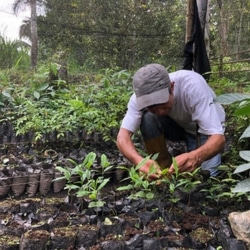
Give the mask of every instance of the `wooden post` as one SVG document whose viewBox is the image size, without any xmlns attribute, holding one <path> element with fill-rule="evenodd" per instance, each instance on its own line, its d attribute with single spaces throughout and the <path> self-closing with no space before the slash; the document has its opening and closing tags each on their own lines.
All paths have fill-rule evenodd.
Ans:
<svg viewBox="0 0 250 250">
<path fill-rule="evenodd" d="M 191 40 L 192 40 L 193 29 L 194 15 L 194 1 L 197 1 L 195 0 L 187 0 L 187 8 L 186 25 L 186 30 L 185 43 L 186 43 Z"/>
</svg>

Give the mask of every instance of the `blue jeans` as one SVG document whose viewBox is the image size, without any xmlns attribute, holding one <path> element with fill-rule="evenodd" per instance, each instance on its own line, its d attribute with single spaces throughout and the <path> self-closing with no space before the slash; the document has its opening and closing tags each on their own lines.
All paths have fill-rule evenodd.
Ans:
<svg viewBox="0 0 250 250">
<path fill-rule="evenodd" d="M 142 118 L 140 129 L 143 139 L 151 139 L 160 135 L 164 134 L 166 139 L 174 142 L 177 141 L 185 141 L 187 148 L 187 152 L 194 150 L 198 147 L 197 142 L 196 136 L 188 133 L 182 128 L 173 120 L 167 116 L 157 116 L 151 112 L 145 111 Z M 221 155 L 220 153 L 206 161 L 202 162 L 201 167 L 204 170 L 208 170 L 211 176 L 215 176 L 219 174 L 219 170 L 217 168 L 221 163 Z M 201 134 L 200 137 L 200 144 L 203 145 L 207 140 L 209 136 Z"/>
</svg>

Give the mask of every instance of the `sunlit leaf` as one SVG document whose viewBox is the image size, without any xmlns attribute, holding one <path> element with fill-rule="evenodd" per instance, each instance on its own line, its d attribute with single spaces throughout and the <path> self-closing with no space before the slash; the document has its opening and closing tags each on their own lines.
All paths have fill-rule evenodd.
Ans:
<svg viewBox="0 0 250 250">
<path fill-rule="evenodd" d="M 239 139 L 240 140 L 244 138 L 249 138 L 250 136 L 250 126 L 248 126 L 243 133 Z"/>
<path fill-rule="evenodd" d="M 250 99 L 250 95 L 249 94 L 235 93 L 229 93 L 227 94 L 223 94 L 215 98 L 215 101 L 226 105 L 241 101 L 248 99 Z"/>
<path fill-rule="evenodd" d="M 243 172 L 250 169 L 250 163 L 245 163 L 247 164 L 244 164 L 237 166 L 236 170 L 235 168 L 234 174 Z"/>
<path fill-rule="evenodd" d="M 39 99 L 40 97 L 40 93 L 36 91 L 34 91 L 33 94 L 36 99 Z"/>
<path fill-rule="evenodd" d="M 152 192 L 150 192 L 146 194 L 146 198 L 149 199 L 153 199 L 154 197 L 154 193 Z"/>
<path fill-rule="evenodd" d="M 246 179 L 242 181 L 239 182 L 232 191 L 233 192 L 242 192 L 247 193 L 245 192 L 250 192 L 250 178 L 249 178 L 247 179 Z"/>
<path fill-rule="evenodd" d="M 36 91 L 42 91 L 48 88 L 49 86 L 49 84 L 47 83 L 46 83 L 39 85 L 36 89 Z"/>
<path fill-rule="evenodd" d="M 245 160 L 250 162 L 250 151 L 248 150 L 249 151 L 245 150 L 244 151 L 240 151 L 239 154 L 241 158 Z"/>
</svg>

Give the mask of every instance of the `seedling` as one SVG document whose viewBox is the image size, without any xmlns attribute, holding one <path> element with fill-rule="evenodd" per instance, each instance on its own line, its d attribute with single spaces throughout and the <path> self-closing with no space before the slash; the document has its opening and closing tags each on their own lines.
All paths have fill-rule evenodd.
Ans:
<svg viewBox="0 0 250 250">
<path fill-rule="evenodd" d="M 102 207 L 105 203 L 105 201 L 101 200 L 100 196 L 100 192 L 107 183 L 109 182 L 110 178 L 104 178 L 103 174 L 111 168 L 110 164 L 106 156 L 104 155 L 101 156 L 101 170 L 102 168 L 101 174 L 96 179 L 95 175 L 97 170 L 92 167 L 96 159 L 96 154 L 92 152 L 87 155 L 82 163 L 78 164 L 72 160 L 68 160 L 76 166 L 72 169 L 68 168 L 64 169 L 64 168 L 57 166 L 56 169 L 64 175 L 55 179 L 56 180 L 66 179 L 67 183 L 65 187 L 71 195 L 73 189 L 75 197 L 82 198 L 86 200 L 90 200 L 88 207 Z M 78 178 L 75 182 L 73 176 Z"/>
<path fill-rule="evenodd" d="M 132 199 L 144 198 L 149 199 L 153 199 L 155 195 L 155 187 L 157 183 L 157 180 L 149 180 L 151 175 L 157 173 L 157 169 L 155 169 L 153 165 L 151 166 L 150 167 L 149 172 L 146 174 L 140 174 L 139 170 L 145 163 L 145 162 L 149 160 L 151 156 L 146 156 L 138 165 L 130 167 L 119 167 L 119 168 L 127 170 L 130 176 L 126 178 L 121 181 L 125 181 L 130 180 L 131 182 L 127 185 L 122 186 L 117 188 L 118 191 L 132 190 L 132 194 L 128 197 Z M 152 159 L 156 159 L 154 158 L 158 156 L 157 155 L 152 157 Z"/>
</svg>

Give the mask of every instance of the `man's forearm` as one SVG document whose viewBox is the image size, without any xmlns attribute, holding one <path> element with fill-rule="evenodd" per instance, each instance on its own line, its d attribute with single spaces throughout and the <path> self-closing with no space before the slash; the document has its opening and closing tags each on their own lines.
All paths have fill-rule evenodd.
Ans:
<svg viewBox="0 0 250 250">
<path fill-rule="evenodd" d="M 198 159 L 199 163 L 200 163 L 207 160 L 211 158 L 222 151 L 224 149 L 225 143 L 225 136 L 223 135 L 211 135 L 206 142 L 206 143 L 190 153 L 195 154 Z"/>
<path fill-rule="evenodd" d="M 136 165 L 140 163 L 143 159 L 143 158 L 137 151 L 132 141 L 131 137 L 132 133 L 127 131 L 123 129 L 121 129 L 118 134 L 117 139 L 117 146 L 121 153 L 130 161 L 134 164 Z"/>
</svg>

